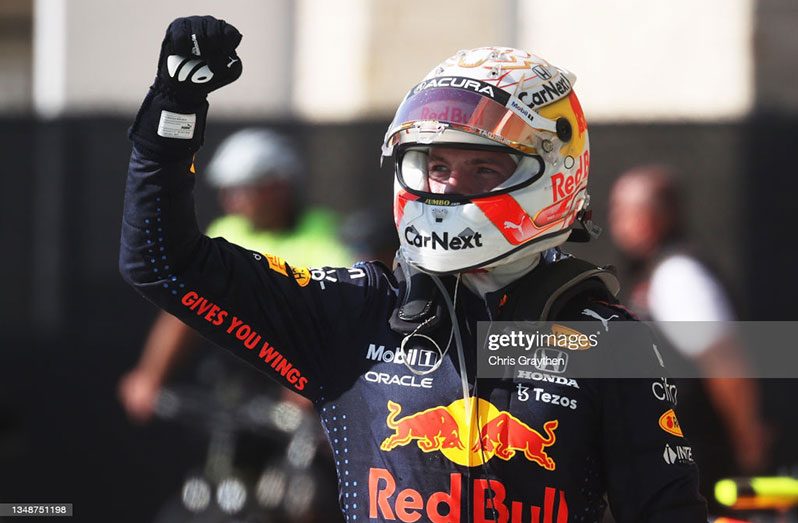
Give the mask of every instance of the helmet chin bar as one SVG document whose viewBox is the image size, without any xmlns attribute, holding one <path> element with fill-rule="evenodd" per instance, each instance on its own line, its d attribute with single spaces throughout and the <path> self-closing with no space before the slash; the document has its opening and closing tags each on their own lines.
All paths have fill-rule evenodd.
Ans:
<svg viewBox="0 0 798 523">
<path fill-rule="evenodd" d="M 404 245 L 400 246 L 399 253 L 403 261 L 411 265 L 416 269 L 427 274 L 441 276 L 452 275 L 478 269 L 482 269 L 489 270 L 500 265 L 510 262 L 509 257 L 522 252 L 526 255 L 531 256 L 547 250 L 562 244 L 567 240 L 572 231 L 572 227 L 536 238 L 509 251 L 484 262 L 479 263 L 469 266 L 443 271 L 430 270 L 417 262 L 407 257 Z"/>
</svg>

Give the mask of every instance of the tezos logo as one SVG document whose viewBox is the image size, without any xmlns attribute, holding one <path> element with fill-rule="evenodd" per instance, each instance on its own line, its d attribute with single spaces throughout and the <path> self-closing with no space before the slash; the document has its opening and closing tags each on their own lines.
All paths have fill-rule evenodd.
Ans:
<svg viewBox="0 0 798 523">
<path fill-rule="evenodd" d="M 413 226 L 405 228 L 404 234 L 405 240 L 411 245 L 421 248 L 430 248 L 434 250 L 440 249 L 445 250 L 461 250 L 482 247 L 482 237 L 481 233 L 472 231 L 469 227 L 458 234 L 450 237 L 449 232 L 444 232 L 442 236 L 433 231 L 430 237 L 422 234 Z"/>
</svg>

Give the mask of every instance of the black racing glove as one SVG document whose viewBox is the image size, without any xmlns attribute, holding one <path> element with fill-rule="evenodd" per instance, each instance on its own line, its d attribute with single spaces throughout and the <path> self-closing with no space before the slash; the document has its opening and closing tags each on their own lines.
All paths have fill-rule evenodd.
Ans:
<svg viewBox="0 0 798 523">
<path fill-rule="evenodd" d="M 168 27 L 162 44 L 156 78 L 143 103 L 129 132 L 130 138 L 139 149 L 156 159 L 169 161 L 187 157 L 196 152 L 203 143 L 205 124 L 208 106 L 207 97 L 209 93 L 234 81 L 241 75 L 242 69 L 241 61 L 235 51 L 242 37 L 236 28 L 222 20 L 209 16 L 193 16 L 174 20 Z"/>
</svg>

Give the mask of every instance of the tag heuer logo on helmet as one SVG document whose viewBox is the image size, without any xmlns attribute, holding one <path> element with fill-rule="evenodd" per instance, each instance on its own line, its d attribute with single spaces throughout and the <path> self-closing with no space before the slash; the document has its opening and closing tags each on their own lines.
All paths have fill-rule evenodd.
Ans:
<svg viewBox="0 0 798 523">
<path fill-rule="evenodd" d="M 421 248 L 428 248 L 446 250 L 460 250 L 478 247 L 482 247 L 482 234 L 473 232 L 469 227 L 453 237 L 447 231 L 440 235 L 433 231 L 430 237 L 419 233 L 415 227 L 411 226 L 405 229 L 404 234 L 405 240 L 411 245 Z"/>
<path fill-rule="evenodd" d="M 518 94 L 517 96 L 520 100 L 531 108 L 534 108 L 551 103 L 567 95 L 571 89 L 570 81 L 562 74 L 557 82 L 549 81 L 542 84 L 540 89 L 533 91 L 525 91 Z"/>
<path fill-rule="evenodd" d="M 437 77 L 420 83 L 411 90 L 411 94 L 416 94 L 422 91 L 430 88 L 451 87 L 472 91 L 495 99 L 495 94 L 494 87 L 481 81 L 474 79 L 462 77 Z"/>
</svg>

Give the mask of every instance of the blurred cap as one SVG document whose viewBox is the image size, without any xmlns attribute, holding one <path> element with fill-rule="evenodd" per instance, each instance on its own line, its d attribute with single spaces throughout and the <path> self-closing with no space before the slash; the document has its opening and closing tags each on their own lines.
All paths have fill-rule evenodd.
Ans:
<svg viewBox="0 0 798 523">
<path fill-rule="evenodd" d="M 218 188 L 245 185 L 251 185 L 276 180 L 296 182 L 302 174 L 302 164 L 293 145 L 286 137 L 267 129 L 250 128 L 236 132 L 223 141 L 217 149 L 207 168 L 207 179 L 209 184 Z"/>
</svg>

